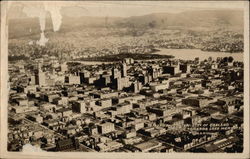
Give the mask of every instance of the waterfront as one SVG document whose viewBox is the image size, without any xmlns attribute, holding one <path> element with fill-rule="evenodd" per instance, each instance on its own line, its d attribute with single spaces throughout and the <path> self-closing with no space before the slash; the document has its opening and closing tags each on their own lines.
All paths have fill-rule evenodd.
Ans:
<svg viewBox="0 0 250 159">
<path fill-rule="evenodd" d="M 234 61 L 238 61 L 243 62 L 243 53 L 235 53 L 217 52 L 212 52 L 204 51 L 197 49 L 157 49 L 160 50 L 151 54 L 165 55 L 169 55 L 174 56 L 175 59 L 188 60 L 193 60 L 197 57 L 199 57 L 200 60 L 204 60 L 210 58 L 208 57 L 213 57 L 213 59 L 216 59 L 218 57 L 228 57 L 230 56 L 234 58 Z M 88 61 L 82 60 L 84 61 L 75 61 L 73 62 L 78 62 L 85 65 L 93 65 L 110 64 L 114 62 L 92 61 Z"/>
<path fill-rule="evenodd" d="M 242 62 L 243 60 L 243 53 L 234 53 L 216 52 L 212 52 L 202 51 L 198 49 L 159 49 L 160 51 L 154 53 L 154 54 L 167 55 L 171 55 L 175 56 L 176 59 L 189 60 L 193 60 L 196 58 L 194 57 L 199 57 L 200 60 L 208 59 L 209 57 L 213 57 L 215 60 L 218 57 L 227 57 L 231 56 L 233 57 L 235 61 L 239 61 Z"/>
</svg>

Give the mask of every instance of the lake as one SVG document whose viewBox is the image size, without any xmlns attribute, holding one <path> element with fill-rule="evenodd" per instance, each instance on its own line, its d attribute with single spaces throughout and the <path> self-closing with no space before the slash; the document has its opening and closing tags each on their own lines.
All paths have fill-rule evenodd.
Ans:
<svg viewBox="0 0 250 159">
<path fill-rule="evenodd" d="M 161 51 L 159 51 L 152 53 L 154 54 L 167 55 L 171 55 L 175 57 L 175 59 L 188 60 L 193 60 L 197 57 L 199 57 L 200 60 L 204 60 L 209 58 L 210 57 L 211 57 L 216 60 L 217 57 L 227 57 L 232 56 L 234 59 L 234 61 L 238 61 L 243 62 L 243 53 L 232 53 L 218 52 L 214 52 L 202 51 L 198 49 L 157 49 Z M 93 65 L 110 64 L 115 62 L 111 62 L 93 61 L 75 61 L 73 62 L 78 62 L 83 64 L 86 65 Z"/>
<path fill-rule="evenodd" d="M 204 51 L 197 49 L 159 49 L 160 51 L 154 53 L 154 54 L 167 55 L 171 55 L 175 56 L 176 59 L 189 60 L 193 60 L 197 57 L 199 57 L 200 60 L 204 60 L 209 58 L 210 57 L 211 57 L 216 60 L 217 57 L 227 57 L 232 56 L 234 59 L 234 61 L 238 61 L 243 62 L 243 53 L 234 53 L 216 52 L 212 52 Z"/>
</svg>

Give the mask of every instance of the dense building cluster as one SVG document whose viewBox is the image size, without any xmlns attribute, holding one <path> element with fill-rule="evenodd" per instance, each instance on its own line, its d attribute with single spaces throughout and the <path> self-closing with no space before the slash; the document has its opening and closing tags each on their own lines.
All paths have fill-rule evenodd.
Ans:
<svg viewBox="0 0 250 159">
<path fill-rule="evenodd" d="M 20 151 L 25 144 L 39 145 L 45 151 L 86 151 L 115 152 L 237 152 L 242 152 L 243 142 L 243 63 L 227 58 L 209 59 L 201 61 L 197 58 L 192 61 L 174 59 L 142 60 L 135 60 L 131 58 L 126 58 L 122 61 L 98 65 L 85 65 L 84 63 L 62 62 L 51 56 L 39 58 L 34 62 L 20 61 L 9 64 L 9 85 L 10 83 L 8 114 L 9 127 L 8 140 L 8 151 Z"/>
<path fill-rule="evenodd" d="M 144 31 L 142 35 L 135 36 L 129 35 L 127 28 L 114 29 L 116 30 L 101 28 L 89 28 L 80 31 L 82 32 L 71 32 L 63 34 L 50 38 L 50 42 L 45 46 L 41 46 L 34 44 L 28 44 L 27 40 L 10 40 L 9 49 L 9 57 L 10 61 L 30 59 L 34 59 L 39 58 L 46 54 L 50 56 L 56 56 L 57 58 L 66 60 L 73 59 L 97 57 L 108 55 L 116 55 L 122 53 L 132 53 L 137 54 L 145 53 L 145 54 L 154 52 L 161 48 L 170 49 L 199 49 L 204 51 L 219 52 L 237 52 L 242 53 L 244 49 L 243 39 L 245 39 L 240 31 L 227 31 L 223 30 L 203 31 L 181 30 L 175 29 L 171 30 L 165 29 L 152 29 Z M 141 28 L 137 28 L 138 32 Z"/>
</svg>

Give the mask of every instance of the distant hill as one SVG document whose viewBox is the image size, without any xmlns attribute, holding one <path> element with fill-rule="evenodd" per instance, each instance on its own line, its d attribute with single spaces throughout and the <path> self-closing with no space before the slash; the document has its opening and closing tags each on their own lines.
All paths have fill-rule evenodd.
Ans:
<svg viewBox="0 0 250 159">
<path fill-rule="evenodd" d="M 120 18 L 110 17 L 85 17 L 87 16 L 79 17 L 71 17 L 63 16 L 62 23 L 59 31 L 57 32 L 67 32 L 81 30 L 88 27 L 104 27 L 111 24 L 115 24 L 115 22 Z M 10 19 L 9 22 L 9 38 L 12 39 L 21 38 L 27 36 L 36 36 L 40 37 L 40 31 L 39 18 L 23 18 L 21 19 Z M 46 27 L 45 32 L 50 33 L 48 32 L 53 32 L 53 27 L 52 22 L 50 18 L 46 18 Z"/>
<path fill-rule="evenodd" d="M 193 27 L 222 27 L 220 26 L 236 27 L 243 28 L 243 11 L 235 10 L 204 10 L 202 11 L 188 11 L 180 13 L 175 14 L 165 13 L 158 13 L 142 16 L 132 17 L 126 18 L 121 21 L 120 22 L 121 25 L 127 26 L 132 24 L 133 25 L 138 27 L 142 26 L 143 27 L 148 25 L 148 27 L 167 27 L 172 26 Z"/>
<path fill-rule="evenodd" d="M 239 10 L 201 10 L 197 11 L 188 11 L 174 14 L 172 13 L 157 13 L 141 16 L 137 16 L 125 18 L 107 17 L 87 17 L 83 16 L 77 17 L 68 17 L 63 14 L 63 19 L 60 31 L 58 32 L 69 32 L 73 30 L 81 30 L 87 27 L 104 27 L 108 26 L 119 27 L 130 27 L 153 28 L 168 28 L 173 27 L 190 28 L 201 27 L 208 28 L 221 27 L 234 28 L 239 30 L 243 30 L 243 25 L 244 21 L 243 16 L 243 11 Z M 9 38 L 12 39 L 21 38 L 25 36 L 39 36 L 40 31 L 39 22 L 39 18 L 23 18 L 21 19 L 13 19 L 9 20 Z M 52 23 L 49 17 L 46 24 L 46 32 L 52 32 Z"/>
</svg>

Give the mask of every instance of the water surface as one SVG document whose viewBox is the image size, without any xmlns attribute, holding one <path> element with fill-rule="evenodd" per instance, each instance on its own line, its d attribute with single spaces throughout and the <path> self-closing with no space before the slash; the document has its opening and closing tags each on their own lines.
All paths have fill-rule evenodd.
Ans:
<svg viewBox="0 0 250 159">
<path fill-rule="evenodd" d="M 243 53 L 234 53 L 216 52 L 212 52 L 204 51 L 197 49 L 159 49 L 160 51 L 154 53 L 154 54 L 167 55 L 173 55 L 176 59 L 187 60 L 193 60 L 197 57 L 199 57 L 200 60 L 204 60 L 209 58 L 210 57 L 211 57 L 216 60 L 217 57 L 227 57 L 232 56 L 234 59 L 234 61 L 243 61 Z"/>
</svg>

